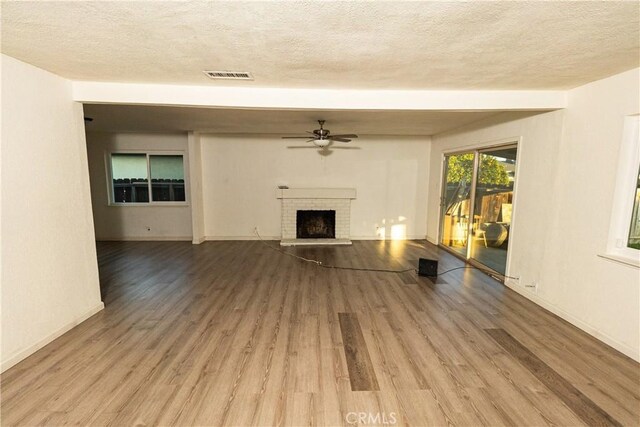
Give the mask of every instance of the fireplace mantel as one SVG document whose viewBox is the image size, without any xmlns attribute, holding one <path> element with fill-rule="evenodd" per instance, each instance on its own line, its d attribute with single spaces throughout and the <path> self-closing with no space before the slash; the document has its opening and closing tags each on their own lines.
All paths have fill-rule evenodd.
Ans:
<svg viewBox="0 0 640 427">
<path fill-rule="evenodd" d="M 356 189 L 352 188 L 290 188 L 288 189 L 278 189 L 277 198 L 280 199 L 356 199 Z"/>
</svg>

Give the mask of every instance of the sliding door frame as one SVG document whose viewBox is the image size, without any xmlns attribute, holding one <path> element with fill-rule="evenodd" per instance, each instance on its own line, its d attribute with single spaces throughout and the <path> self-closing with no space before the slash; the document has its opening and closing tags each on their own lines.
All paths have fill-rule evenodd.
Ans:
<svg viewBox="0 0 640 427">
<path fill-rule="evenodd" d="M 455 253 L 459 258 L 470 259 L 470 249 L 469 240 L 471 235 L 470 233 L 473 225 L 472 216 L 474 211 L 475 191 L 475 184 L 478 167 L 478 161 L 477 150 L 471 149 L 448 152 L 443 152 L 442 161 L 441 193 L 440 197 L 438 245 L 446 249 L 451 253 Z M 446 188 L 447 182 L 446 182 L 448 171 L 447 157 L 457 155 L 463 155 L 466 154 L 473 154 L 474 156 L 472 174 L 470 183 L 469 204 L 469 211 L 470 217 L 467 223 L 467 228 L 466 232 L 467 240 L 465 251 L 465 256 L 463 257 L 458 253 L 442 243 L 443 228 L 444 224 L 443 218 L 444 216 L 444 207 L 445 197 L 444 192 Z"/>
<path fill-rule="evenodd" d="M 517 188 L 520 180 L 518 177 L 520 168 L 521 150 L 521 137 L 513 137 L 465 146 L 450 150 L 443 150 L 440 186 L 440 201 L 438 225 L 438 246 L 455 256 L 497 278 L 504 282 L 505 278 L 509 276 L 512 254 L 513 235 L 515 230 L 517 206 Z M 475 213 L 475 196 L 477 184 L 477 175 L 479 170 L 481 153 L 498 149 L 517 148 L 516 165 L 516 177 L 513 189 L 512 215 L 509 234 L 511 234 L 507 244 L 507 256 L 504 275 L 488 267 L 471 257 L 471 240 L 473 225 L 473 221 L 468 221 L 467 228 L 466 256 L 464 256 L 448 247 L 442 243 L 443 229 L 443 219 L 444 191 L 446 189 L 447 157 L 453 155 L 470 154 L 474 155 L 470 197 L 469 206 L 471 219 Z"/>
</svg>

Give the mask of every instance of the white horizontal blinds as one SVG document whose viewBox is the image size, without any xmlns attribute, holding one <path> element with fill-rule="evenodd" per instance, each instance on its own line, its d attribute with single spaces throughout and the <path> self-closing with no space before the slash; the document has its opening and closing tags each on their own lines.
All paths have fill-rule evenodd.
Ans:
<svg viewBox="0 0 640 427">
<path fill-rule="evenodd" d="M 149 155 L 149 161 L 151 180 L 151 187 L 152 201 L 157 202 L 184 202 L 186 199 L 185 190 L 184 167 L 183 155 Z"/>
<path fill-rule="evenodd" d="M 145 203 L 149 202 L 149 191 L 146 154 L 118 153 L 111 154 L 111 166 L 113 203 Z"/>
</svg>

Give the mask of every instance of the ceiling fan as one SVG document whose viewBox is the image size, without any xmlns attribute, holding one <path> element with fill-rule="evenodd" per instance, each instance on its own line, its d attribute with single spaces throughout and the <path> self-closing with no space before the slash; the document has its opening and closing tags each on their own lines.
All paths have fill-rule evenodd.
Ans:
<svg viewBox="0 0 640 427">
<path fill-rule="evenodd" d="M 331 135 L 329 130 L 323 127 L 325 120 L 317 120 L 321 128 L 306 132 L 310 135 L 302 136 L 283 136 L 282 139 L 307 139 L 307 142 L 312 142 L 315 147 L 310 146 L 288 147 L 289 148 L 316 148 L 325 149 L 332 145 L 334 141 L 345 143 L 349 142 L 354 138 L 358 138 L 358 135 L 354 134 L 347 134 Z M 360 147 L 335 147 L 333 148 L 346 149 L 356 149 Z"/>
</svg>

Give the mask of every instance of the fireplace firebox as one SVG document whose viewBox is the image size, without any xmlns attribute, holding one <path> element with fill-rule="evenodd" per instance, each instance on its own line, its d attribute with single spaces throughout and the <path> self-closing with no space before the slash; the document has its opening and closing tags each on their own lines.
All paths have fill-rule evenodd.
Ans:
<svg viewBox="0 0 640 427">
<path fill-rule="evenodd" d="M 335 239 L 335 222 L 336 210 L 297 210 L 296 215 L 296 238 L 301 239 Z"/>
</svg>

